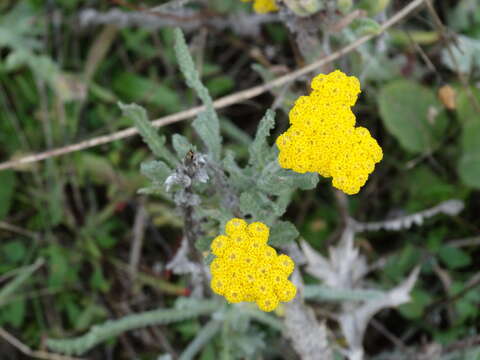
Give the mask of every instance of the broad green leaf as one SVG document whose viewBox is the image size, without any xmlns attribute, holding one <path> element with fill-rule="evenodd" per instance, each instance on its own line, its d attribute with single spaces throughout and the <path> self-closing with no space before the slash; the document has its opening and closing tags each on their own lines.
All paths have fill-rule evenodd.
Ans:
<svg viewBox="0 0 480 360">
<path fill-rule="evenodd" d="M 450 246 L 445 246 L 440 249 L 438 253 L 441 260 L 451 269 L 455 269 L 464 267 L 470 265 L 471 261 L 470 255 L 466 252 L 459 248 L 454 247 Z"/>
<path fill-rule="evenodd" d="M 433 300 L 431 295 L 427 292 L 423 290 L 419 289 L 413 289 L 411 293 L 411 301 L 405 304 L 401 305 L 398 309 L 400 313 L 408 319 L 421 319 L 425 314 L 425 309 Z"/>
<path fill-rule="evenodd" d="M 405 177 L 399 177 L 398 179 L 397 186 L 402 189 L 408 189 L 409 196 L 409 200 L 406 205 L 409 212 L 414 212 L 421 211 L 428 207 L 433 206 L 441 202 L 460 196 L 459 189 L 454 185 L 443 179 L 435 173 L 426 165 L 420 165 L 408 172 Z M 405 190 L 402 190 L 403 195 Z"/>
<path fill-rule="evenodd" d="M 476 153 L 469 153 L 463 154 L 459 161 L 457 169 L 460 177 L 465 184 L 472 187 L 476 188 L 480 188 L 480 151 Z"/>
<path fill-rule="evenodd" d="M 451 46 L 449 49 L 445 48 L 442 52 L 442 60 L 444 64 L 454 72 L 459 72 L 466 74 L 471 72 L 476 67 L 480 67 L 480 40 L 462 35 L 457 35 L 456 37 L 455 46 Z"/>
<path fill-rule="evenodd" d="M 269 244 L 275 246 L 282 245 L 295 240 L 299 235 L 299 233 L 295 226 L 290 222 L 286 221 L 280 221 L 272 226 L 270 233 L 270 237 Z"/>
<path fill-rule="evenodd" d="M 275 125 L 275 112 L 269 109 L 264 116 L 260 122 L 258 126 L 255 138 L 249 148 L 250 158 L 249 163 L 258 168 L 263 168 L 271 156 L 272 152 L 271 148 L 268 144 L 267 139 Z"/>
<path fill-rule="evenodd" d="M 150 148 L 154 155 L 167 161 L 171 166 L 175 166 L 178 163 L 175 157 L 165 146 L 166 141 L 165 136 L 159 136 L 156 130 L 152 125 L 148 118 L 147 114 L 144 108 L 135 104 L 131 104 L 127 105 L 119 102 L 118 104 L 125 116 L 131 119 L 137 128 L 144 141 Z"/>
<path fill-rule="evenodd" d="M 409 80 L 395 80 L 382 88 L 378 97 L 381 117 L 387 129 L 400 143 L 407 151 L 414 153 L 426 153 L 431 152 L 437 148 L 444 133 L 446 125 L 446 119 L 439 103 L 433 91 Z"/>
<path fill-rule="evenodd" d="M 16 180 L 15 173 L 12 171 L 8 170 L 0 172 L 0 220 L 2 220 L 8 213 L 10 209 L 14 193 Z"/>
<path fill-rule="evenodd" d="M 457 101 L 457 112 L 458 118 L 462 126 L 461 142 L 462 154 L 458 162 L 457 170 L 463 183 L 474 188 L 480 188 L 480 149 L 479 145 L 480 133 L 480 115 L 478 110 L 471 97 L 475 97 L 477 104 L 480 104 L 480 91 L 471 87 L 471 94 L 464 90 L 459 93 Z"/>
<path fill-rule="evenodd" d="M 191 56 L 182 31 L 177 28 L 174 33 L 175 39 L 175 51 L 178 63 L 189 87 L 193 88 L 205 106 L 206 110 L 199 114 L 193 123 L 193 126 L 206 146 L 213 160 L 219 161 L 221 156 L 221 141 L 219 119 L 213 105 L 213 101 L 207 89 L 202 83 Z"/>
</svg>

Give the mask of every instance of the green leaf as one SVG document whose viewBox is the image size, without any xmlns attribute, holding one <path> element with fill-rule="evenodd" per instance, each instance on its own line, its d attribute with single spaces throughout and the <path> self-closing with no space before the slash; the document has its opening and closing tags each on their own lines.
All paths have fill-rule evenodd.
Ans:
<svg viewBox="0 0 480 360">
<path fill-rule="evenodd" d="M 220 124 L 222 132 L 240 144 L 249 147 L 252 142 L 251 136 L 227 118 L 222 118 Z"/>
<path fill-rule="evenodd" d="M 127 105 L 119 102 L 118 104 L 125 116 L 131 119 L 137 128 L 144 141 L 150 148 L 154 155 L 167 161 L 171 166 L 175 166 L 178 162 L 174 156 L 165 146 L 166 141 L 165 136 L 159 136 L 156 130 L 148 119 L 147 113 L 144 108 L 135 104 L 131 104 Z"/>
<path fill-rule="evenodd" d="M 246 175 L 244 170 L 238 166 L 235 160 L 235 154 L 231 151 L 227 150 L 226 155 L 223 161 L 223 166 L 225 170 L 229 173 L 229 180 L 238 190 L 242 191 L 247 189 L 253 185 L 253 181 Z"/>
<path fill-rule="evenodd" d="M 224 75 L 220 76 L 217 76 L 206 82 L 206 85 L 212 95 L 212 96 L 217 97 L 223 95 L 227 93 L 234 88 L 235 83 L 232 77 Z"/>
<path fill-rule="evenodd" d="M 272 149 L 268 144 L 267 139 L 275 125 L 275 112 L 269 109 L 264 116 L 260 122 L 258 126 L 255 138 L 249 148 L 250 157 L 249 162 L 252 165 L 258 168 L 263 168 L 268 160 L 272 155 Z"/>
<path fill-rule="evenodd" d="M 439 250 L 438 254 L 440 258 L 450 269 L 454 269 L 461 268 L 467 266 L 471 264 L 471 259 L 470 255 L 466 252 L 459 248 L 454 247 L 450 246 L 444 246 Z"/>
<path fill-rule="evenodd" d="M 143 77 L 130 73 L 124 72 L 114 77 L 114 80 L 112 86 L 116 93 L 120 95 L 122 100 L 130 102 L 137 102 L 147 104 L 152 104 L 168 113 L 177 112 L 180 108 L 181 101 L 178 93 L 173 89 L 164 84 L 152 80 L 148 78 Z"/>
<path fill-rule="evenodd" d="M 20 328 L 24 321 L 25 317 L 26 309 L 26 305 L 25 300 L 17 300 L 7 305 L 2 309 L 2 313 L 1 320 L 5 322 L 9 323 L 15 328 Z"/>
<path fill-rule="evenodd" d="M 455 45 L 448 49 L 444 49 L 441 54 L 443 63 L 454 72 L 460 72 L 466 74 L 470 73 L 475 67 L 480 67 L 480 40 L 461 35 L 457 35 L 456 38 Z"/>
<path fill-rule="evenodd" d="M 458 94 L 457 109 L 458 117 L 462 126 L 461 142 L 462 154 L 457 166 L 457 170 L 462 182 L 468 186 L 479 189 L 480 187 L 480 148 L 478 145 L 478 139 L 480 139 L 480 120 L 477 109 L 472 103 L 471 95 L 475 98 L 480 105 L 480 91 L 474 88 L 470 88 L 472 94 L 468 94 L 464 89 Z"/>
<path fill-rule="evenodd" d="M 240 196 L 240 211 L 245 215 L 251 215 L 254 220 L 259 221 L 263 220 L 263 212 L 264 212 L 262 204 L 259 197 L 257 193 L 249 192 L 242 192 Z"/>
<path fill-rule="evenodd" d="M 358 5 L 359 8 L 368 11 L 369 15 L 373 16 L 379 13 L 385 9 L 389 4 L 392 0 L 361 0 L 359 4 Z"/>
<path fill-rule="evenodd" d="M 441 202 L 457 197 L 461 197 L 458 187 L 449 183 L 438 176 L 426 165 L 420 165 L 407 173 L 405 177 L 398 177 L 398 188 L 408 188 L 409 200 L 407 204 L 407 208 L 409 212 L 415 212 L 423 210 L 428 207 L 433 206 Z M 404 190 L 402 190 L 402 196 L 404 196 Z"/>
<path fill-rule="evenodd" d="M 16 240 L 17 241 L 12 241 L 7 243 L 2 246 L 2 251 L 5 255 L 9 262 L 17 262 L 23 259 L 27 252 L 27 250 L 24 244 L 20 241 Z"/>
<path fill-rule="evenodd" d="M 16 179 L 14 171 L 4 171 L 0 172 L 0 220 L 4 219 L 10 210 L 14 192 L 15 188 Z"/>
<path fill-rule="evenodd" d="M 370 18 L 357 18 L 352 22 L 351 26 L 352 28 L 358 36 L 373 35 L 378 34 L 381 30 L 381 25 L 377 22 L 374 20 Z"/>
<path fill-rule="evenodd" d="M 463 154 L 459 161 L 457 169 L 460 177 L 465 184 L 472 187 L 476 188 L 480 188 L 480 152 L 476 153 L 471 153 Z"/>
<path fill-rule="evenodd" d="M 195 152 L 196 151 L 196 147 L 190 143 L 188 139 L 185 137 L 179 134 L 174 134 L 172 137 L 172 144 L 176 152 L 179 159 L 182 160 L 184 159 L 187 152 L 191 150 Z"/>
<path fill-rule="evenodd" d="M 0 308 L 4 303 L 8 302 L 9 297 L 17 291 L 34 273 L 37 269 L 43 265 L 44 260 L 40 258 L 33 264 L 26 267 L 20 269 L 17 274 L 15 278 L 5 285 L 0 288 Z"/>
<path fill-rule="evenodd" d="M 204 264 L 208 266 L 209 265 L 210 265 L 215 258 L 215 255 L 211 253 L 209 253 L 204 259 Z"/>
<path fill-rule="evenodd" d="M 105 279 L 102 268 L 99 264 L 95 264 L 94 266 L 94 270 L 90 278 L 90 285 L 93 289 L 97 289 L 103 291 L 101 292 L 106 292 L 109 290 L 110 286 L 109 282 Z"/>
<path fill-rule="evenodd" d="M 299 235 L 299 233 L 295 226 L 290 222 L 286 221 L 279 221 L 271 227 L 269 244 L 273 246 L 279 246 L 295 240 Z"/>
<path fill-rule="evenodd" d="M 433 91 L 409 80 L 395 80 L 382 88 L 378 97 L 381 117 L 387 129 L 400 143 L 407 151 L 414 153 L 428 153 L 433 151 L 440 144 L 446 125 L 446 120 L 444 112 L 440 112 L 441 107 Z"/>
<path fill-rule="evenodd" d="M 163 185 L 166 179 L 172 172 L 172 170 L 165 163 L 161 161 L 153 160 L 154 161 L 142 162 L 141 165 L 141 173 L 148 178 L 154 183 L 159 185 Z"/>
<path fill-rule="evenodd" d="M 425 314 L 425 309 L 432 301 L 432 296 L 427 292 L 423 290 L 419 289 L 413 289 L 411 293 L 411 302 L 401 305 L 398 309 L 402 315 L 408 319 L 421 319 Z"/>
<path fill-rule="evenodd" d="M 274 159 L 262 169 L 262 173 L 257 180 L 257 186 L 262 190 L 271 195 L 278 195 L 287 190 L 294 190 L 297 188 L 304 190 L 312 189 L 316 187 L 320 178 L 317 173 L 308 173 L 302 174 L 281 168 L 278 163 L 277 159 Z"/>
<path fill-rule="evenodd" d="M 177 28 L 174 33 L 175 39 L 175 53 L 181 70 L 186 80 L 188 86 L 194 89 L 206 108 L 204 112 L 200 113 L 193 123 L 193 126 L 206 146 L 210 155 L 214 161 L 219 161 L 221 156 L 221 141 L 219 120 L 213 105 L 213 101 L 207 89 L 202 83 L 199 75 L 195 67 L 183 34 L 181 30 Z"/>
<path fill-rule="evenodd" d="M 207 112 L 201 112 L 193 122 L 192 125 L 195 130 L 206 146 L 209 153 L 214 161 L 219 161 L 221 152 L 221 138 L 219 134 L 219 130 L 218 121 L 213 120 L 212 116 Z"/>
</svg>

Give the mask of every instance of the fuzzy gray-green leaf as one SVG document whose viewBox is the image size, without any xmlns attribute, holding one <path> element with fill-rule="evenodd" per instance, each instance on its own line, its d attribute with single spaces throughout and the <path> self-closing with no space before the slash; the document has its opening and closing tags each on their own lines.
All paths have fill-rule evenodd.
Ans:
<svg viewBox="0 0 480 360">
<path fill-rule="evenodd" d="M 70 339 L 51 339 L 47 340 L 47 346 L 52 350 L 60 353 L 81 355 L 100 343 L 128 331 L 147 326 L 170 323 L 184 320 L 201 315 L 209 314 L 218 308 L 218 303 L 214 301 L 206 301 L 193 305 L 188 308 L 176 309 L 162 309 L 144 312 L 142 313 L 129 315 L 117 320 L 111 320 L 99 325 L 93 326 L 85 335 Z"/>
<path fill-rule="evenodd" d="M 194 120 L 192 125 L 206 146 L 208 150 L 208 152 L 212 157 L 214 161 L 219 161 L 221 152 L 221 138 L 219 134 L 219 130 L 218 119 L 215 119 L 217 115 L 213 116 L 210 112 L 206 111 L 199 114 L 195 120 Z"/>
<path fill-rule="evenodd" d="M 255 193 L 249 192 L 243 192 L 240 196 L 240 208 L 241 212 L 245 215 L 250 215 L 257 221 L 263 221 L 263 212 L 262 204 L 259 197 Z"/>
<path fill-rule="evenodd" d="M 269 109 L 264 116 L 260 122 L 258 126 L 255 138 L 249 149 L 250 156 L 249 163 L 255 167 L 262 168 L 272 155 L 272 149 L 268 144 L 267 139 L 270 134 L 271 129 L 275 126 L 275 112 Z"/>
<path fill-rule="evenodd" d="M 173 171 L 162 161 L 158 161 L 154 160 L 153 161 L 141 162 L 141 173 L 148 178 L 154 183 L 163 185 L 166 179 Z"/>
<path fill-rule="evenodd" d="M 295 226 L 290 222 L 286 221 L 280 221 L 272 226 L 270 233 L 270 237 L 269 244 L 275 246 L 279 246 L 295 240 L 299 235 L 299 233 Z"/>
<path fill-rule="evenodd" d="M 181 30 L 177 28 L 175 31 L 175 51 L 178 63 L 189 87 L 193 88 L 205 106 L 205 111 L 201 112 L 193 123 L 193 126 L 206 146 L 213 160 L 219 161 L 221 156 L 221 141 L 219 119 L 213 105 L 213 101 L 207 89 L 202 83 L 191 56 L 183 34 Z"/>
<path fill-rule="evenodd" d="M 190 143 L 188 139 L 185 137 L 179 134 L 174 134 L 172 137 L 172 144 L 174 148 L 179 159 L 182 160 L 184 159 L 187 152 L 191 150 L 195 152 L 196 151 L 196 147 Z"/>
<path fill-rule="evenodd" d="M 240 191 L 245 190 L 251 186 L 253 182 L 249 178 L 245 173 L 243 169 L 239 167 L 235 160 L 235 156 L 233 152 L 227 150 L 226 155 L 223 161 L 223 166 L 225 170 L 229 173 L 229 179 L 234 186 Z"/>
<path fill-rule="evenodd" d="M 152 151 L 154 155 L 167 161 L 171 166 L 175 166 L 177 162 L 173 154 L 165 146 L 166 141 L 164 136 L 158 135 L 157 130 L 152 125 L 148 118 L 147 114 L 144 108 L 136 104 L 128 104 L 118 103 L 118 105 L 121 109 L 124 115 L 132 120 L 132 121 L 141 135 L 144 141 Z"/>
</svg>

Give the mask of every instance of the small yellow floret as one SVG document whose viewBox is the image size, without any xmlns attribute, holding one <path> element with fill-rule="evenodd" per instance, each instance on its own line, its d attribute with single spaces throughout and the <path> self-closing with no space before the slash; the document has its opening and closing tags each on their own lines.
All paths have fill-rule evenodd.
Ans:
<svg viewBox="0 0 480 360">
<path fill-rule="evenodd" d="M 277 296 L 272 292 L 271 292 L 257 300 L 257 305 L 261 311 L 269 312 L 272 311 L 276 309 L 279 303 L 279 300 Z"/>
<path fill-rule="evenodd" d="M 248 225 L 247 230 L 248 234 L 252 237 L 258 239 L 262 241 L 266 244 L 268 240 L 269 236 L 269 227 L 264 224 L 260 222 L 255 222 Z"/>
<path fill-rule="evenodd" d="M 278 8 L 276 4 L 275 0 L 253 0 L 254 4 L 253 6 L 254 10 L 258 13 L 266 13 L 271 12 L 278 11 Z M 252 0 L 242 0 L 244 2 L 251 2 Z"/>
<path fill-rule="evenodd" d="M 226 234 L 230 236 L 235 234 L 238 233 L 242 233 L 246 229 L 247 223 L 242 219 L 237 218 L 233 218 L 227 222 L 226 225 L 225 230 Z"/>
<path fill-rule="evenodd" d="M 217 256 L 221 256 L 229 246 L 230 238 L 226 236 L 222 235 L 218 236 L 212 241 L 211 246 L 211 250 L 213 254 Z"/>
<path fill-rule="evenodd" d="M 226 235 L 219 235 L 212 241 L 211 248 L 216 257 L 209 266 L 213 277 L 211 283 L 212 290 L 216 293 L 223 296 L 231 303 L 236 303 L 244 301 L 255 302 L 262 311 L 272 311 L 278 306 L 280 299 L 292 299 L 296 291 L 292 292 L 291 288 L 292 284 L 288 281 L 288 277 L 293 270 L 294 264 L 290 257 L 286 255 L 278 255 L 274 248 L 267 245 L 269 233 L 269 227 L 257 221 L 249 225 L 243 219 L 233 218 L 226 225 Z"/>
<path fill-rule="evenodd" d="M 287 276 L 289 276 L 293 271 L 295 266 L 293 261 L 289 256 L 282 254 L 277 257 L 276 262 L 276 268 L 282 273 Z"/>
<path fill-rule="evenodd" d="M 276 292 L 278 296 L 280 301 L 287 302 L 292 300 L 296 295 L 297 290 L 293 283 L 287 280 L 284 280 L 280 285 L 276 287 Z"/>
<path fill-rule="evenodd" d="M 219 295 L 224 295 L 224 294 L 228 287 L 227 285 L 227 281 L 228 281 L 224 276 L 218 275 L 219 276 L 214 276 L 211 281 L 211 287 L 214 292 Z"/>
<path fill-rule="evenodd" d="M 299 173 L 316 172 L 325 177 L 333 177 L 332 185 L 348 194 L 356 194 L 368 179 L 368 175 L 374 170 L 375 164 L 381 161 L 383 157 L 382 149 L 366 128 L 360 127 L 355 127 L 355 116 L 350 109 L 355 103 L 360 92 L 360 84 L 357 78 L 347 75 L 337 70 L 329 74 L 320 74 L 311 81 L 312 93 L 308 96 L 302 96 L 298 98 L 290 112 L 289 117 L 291 126 L 286 132 L 278 137 L 276 143 L 280 151 L 278 159 L 281 168 L 290 169 Z"/>
</svg>

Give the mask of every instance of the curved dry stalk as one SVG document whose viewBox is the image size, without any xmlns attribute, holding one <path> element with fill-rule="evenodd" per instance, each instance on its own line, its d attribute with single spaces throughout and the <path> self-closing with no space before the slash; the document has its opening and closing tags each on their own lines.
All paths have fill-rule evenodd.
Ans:
<svg viewBox="0 0 480 360">
<path fill-rule="evenodd" d="M 333 53 L 313 63 L 291 73 L 261 85 L 257 86 L 220 98 L 213 103 L 215 109 L 223 108 L 258 96 L 274 88 L 284 85 L 297 79 L 333 61 L 354 50 L 366 42 L 382 33 L 404 18 L 427 0 L 414 0 L 382 24 L 378 32 L 379 33 L 366 35 Z M 138 133 L 137 129 L 132 127 L 114 133 L 86 140 L 78 143 L 55 149 L 50 150 L 13 160 L 0 163 L 0 171 L 17 167 L 51 158 L 109 143 L 118 140 L 127 138 Z M 152 122 L 153 127 L 160 127 L 190 118 L 205 110 L 205 106 L 199 106 L 193 108 L 160 118 Z"/>
</svg>

